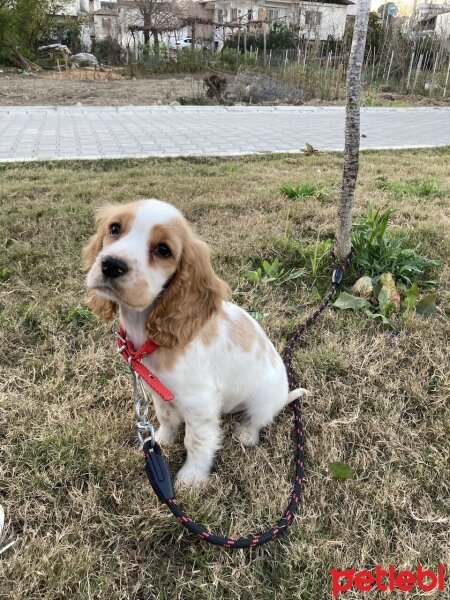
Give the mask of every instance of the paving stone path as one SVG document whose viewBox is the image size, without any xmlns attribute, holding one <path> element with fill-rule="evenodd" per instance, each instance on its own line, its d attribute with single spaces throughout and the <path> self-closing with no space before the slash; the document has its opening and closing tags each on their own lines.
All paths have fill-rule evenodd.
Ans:
<svg viewBox="0 0 450 600">
<path fill-rule="evenodd" d="M 0 162 L 59 159 L 85 159 L 168 156 L 229 155 L 264 152 L 299 152 L 307 142 L 320 150 L 342 150 L 344 143 L 344 107 L 201 107 L 167 106 L 75 107 L 0 107 Z M 361 147 L 378 149 L 424 147 L 450 145 L 450 108 L 421 107 L 417 108 L 362 108 Z"/>
</svg>

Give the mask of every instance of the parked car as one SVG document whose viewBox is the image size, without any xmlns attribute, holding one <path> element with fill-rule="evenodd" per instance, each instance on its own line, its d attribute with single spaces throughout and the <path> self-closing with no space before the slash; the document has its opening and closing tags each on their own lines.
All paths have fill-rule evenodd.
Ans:
<svg viewBox="0 0 450 600">
<path fill-rule="evenodd" d="M 180 48 L 191 48 L 192 46 L 192 39 L 191 37 L 187 37 L 179 40 L 174 41 L 173 46 L 173 47 L 177 49 Z M 197 42 L 193 45 L 195 49 L 203 49 L 204 46 L 201 43 Z"/>
</svg>

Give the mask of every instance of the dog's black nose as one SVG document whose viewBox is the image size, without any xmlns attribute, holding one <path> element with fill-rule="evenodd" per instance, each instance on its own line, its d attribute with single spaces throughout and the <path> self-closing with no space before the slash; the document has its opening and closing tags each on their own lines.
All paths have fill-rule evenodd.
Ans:
<svg viewBox="0 0 450 600">
<path fill-rule="evenodd" d="M 102 261 L 102 273 L 107 277 L 116 278 L 124 274 L 128 271 L 128 267 L 126 263 L 119 259 L 110 256 L 106 256 Z"/>
</svg>

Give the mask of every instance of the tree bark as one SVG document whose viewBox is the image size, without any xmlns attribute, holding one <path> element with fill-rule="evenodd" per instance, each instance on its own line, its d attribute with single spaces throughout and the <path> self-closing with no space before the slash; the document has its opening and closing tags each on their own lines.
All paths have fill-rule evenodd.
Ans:
<svg viewBox="0 0 450 600">
<path fill-rule="evenodd" d="M 196 22 L 195 18 L 192 22 L 191 31 L 191 48 L 194 49 L 195 49 L 196 43 Z"/>
<path fill-rule="evenodd" d="M 347 95 L 346 102 L 344 164 L 340 198 L 337 211 L 338 219 L 336 238 L 336 254 L 341 261 L 347 256 L 351 249 L 352 212 L 359 166 L 360 128 L 360 107 L 361 73 L 363 62 L 368 23 L 370 4 L 370 0 L 359 0 L 353 35 L 346 82 Z"/>
<path fill-rule="evenodd" d="M 152 29 L 152 34 L 154 42 L 154 51 L 156 59 L 159 60 L 160 50 L 159 37 L 158 30 L 154 29 L 153 31 Z"/>
</svg>

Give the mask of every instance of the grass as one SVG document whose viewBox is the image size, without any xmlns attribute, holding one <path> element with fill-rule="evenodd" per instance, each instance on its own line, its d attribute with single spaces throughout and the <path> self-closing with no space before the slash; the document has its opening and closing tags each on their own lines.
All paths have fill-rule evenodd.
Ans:
<svg viewBox="0 0 450 600">
<path fill-rule="evenodd" d="M 93 208 L 106 202 L 124 202 L 145 196 L 171 200 L 184 212 L 211 247 L 215 269 L 231 285 L 234 300 L 247 309 L 265 314 L 260 322 L 279 349 L 328 286 L 330 265 L 322 251 L 334 230 L 335 206 L 306 196 L 301 202 L 288 200 L 277 191 L 284 182 L 310 180 L 312 172 L 321 181 L 341 181 L 342 156 L 321 153 L 310 157 L 274 155 L 253 157 L 12 164 L 0 165 L 1 290 L 0 311 L 1 366 L 0 427 L 1 436 L 0 501 L 6 512 L 6 526 L 0 547 L 14 538 L 16 545 L 1 556 L 0 585 L 3 597 L 11 599 L 121 599 L 145 600 L 273 599 L 320 600 L 331 597 L 330 568 L 370 568 L 377 564 L 411 568 L 419 564 L 433 568 L 449 559 L 449 440 L 450 431 L 448 353 L 450 290 L 449 202 L 444 196 L 401 195 L 396 199 L 392 227 L 408 233 L 424 254 L 443 263 L 437 293 L 438 315 L 427 320 L 411 311 L 396 317 L 394 332 L 356 312 L 328 310 L 306 336 L 294 359 L 302 384 L 316 394 L 303 405 L 307 444 L 306 487 L 298 517 L 285 537 L 260 549 L 232 553 L 192 540 L 151 493 L 136 444 L 130 378 L 116 355 L 110 328 L 94 320 L 83 307 L 84 277 L 80 269 L 80 251 L 93 230 Z M 273 525 L 285 507 L 292 473 L 291 415 L 288 408 L 264 434 L 259 447 L 244 450 L 232 435 L 233 417 L 224 418 L 225 442 L 210 482 L 202 489 L 184 490 L 178 498 L 192 516 L 215 530 L 237 536 Z M 375 179 L 407 180 L 412 172 L 449 188 L 450 154 L 448 149 L 362 153 L 356 214 L 366 214 L 368 201 L 383 211 L 393 202 L 391 192 L 374 186 Z M 244 278 L 245 271 L 278 259 L 284 269 L 304 269 L 302 278 L 277 285 L 263 281 L 256 286 Z M 182 442 L 165 450 L 174 471 L 184 459 Z M 334 477 L 331 465 L 340 463 L 350 466 L 352 477 L 344 480 Z M 426 597 L 415 589 L 407 598 Z"/>
<path fill-rule="evenodd" d="M 392 182 L 382 179 L 377 182 L 378 188 L 392 192 L 396 196 L 413 196 L 421 198 L 436 197 L 442 197 L 446 195 L 446 191 L 440 182 L 434 179 L 413 180 L 398 182 Z"/>
</svg>

